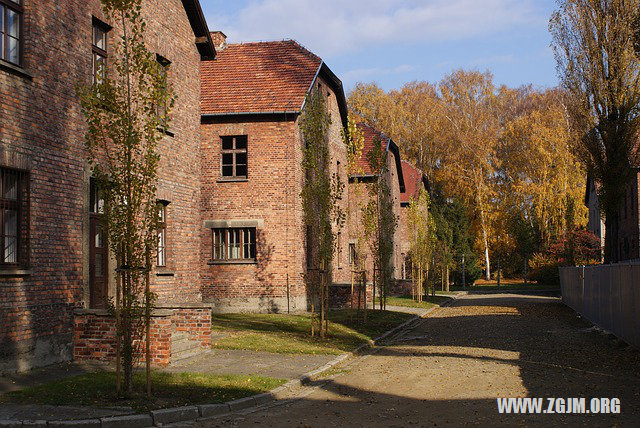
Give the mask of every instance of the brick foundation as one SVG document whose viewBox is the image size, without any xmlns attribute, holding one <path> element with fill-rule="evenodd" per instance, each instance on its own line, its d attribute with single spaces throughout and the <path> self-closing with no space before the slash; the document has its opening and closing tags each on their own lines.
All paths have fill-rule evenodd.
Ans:
<svg viewBox="0 0 640 428">
<path fill-rule="evenodd" d="M 209 347 L 211 342 L 211 308 L 180 308 L 162 308 L 154 310 L 151 323 L 151 361 L 153 366 L 164 367 L 170 365 L 172 354 L 172 341 L 175 332 L 183 332 L 188 334 L 191 340 L 198 341 L 201 347 Z M 74 335 L 74 360 L 79 361 L 94 360 L 108 362 L 115 361 L 115 319 L 103 310 L 81 310 L 76 312 Z M 144 361 L 145 341 L 141 340 L 135 342 L 136 351 L 135 356 L 136 361 Z"/>
<path fill-rule="evenodd" d="M 393 296 L 404 296 L 411 295 L 412 291 L 412 280 L 397 280 L 392 283 L 391 289 L 389 294 Z"/>
<path fill-rule="evenodd" d="M 329 304 L 331 308 L 350 308 L 353 302 L 353 308 L 358 308 L 358 291 L 362 286 L 358 285 L 354 285 L 353 296 L 351 290 L 351 284 L 332 284 L 329 290 Z M 366 300 L 367 306 L 371 306 L 372 296 L 372 288 L 369 284 L 366 288 Z M 363 294 L 360 303 L 360 308 L 364 308 L 365 303 Z"/>
</svg>

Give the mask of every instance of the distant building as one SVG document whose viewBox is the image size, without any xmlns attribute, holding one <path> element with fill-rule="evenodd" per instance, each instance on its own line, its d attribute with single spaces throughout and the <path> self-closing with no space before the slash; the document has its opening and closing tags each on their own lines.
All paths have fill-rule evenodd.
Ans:
<svg viewBox="0 0 640 428">
<path fill-rule="evenodd" d="M 399 149 L 393 140 L 381 132 L 366 123 L 358 123 L 358 128 L 364 133 L 364 145 L 361 158 L 356 161 L 362 173 L 349 176 L 349 228 L 350 232 L 349 253 L 354 254 L 358 238 L 358 231 L 361 230 L 362 220 L 361 206 L 366 203 L 368 197 L 367 186 L 378 178 L 377 172 L 372 171 L 367 160 L 367 154 L 373 149 L 375 144 L 380 144 L 382 149 L 387 155 L 387 167 L 383 178 L 389 187 L 393 204 L 393 211 L 398 221 L 398 226 L 394 235 L 394 251 L 391 261 L 391 267 L 395 279 L 402 279 L 402 268 L 403 260 L 401 254 L 401 209 L 400 205 L 402 193 L 406 191 Z M 369 281 L 373 280 L 373 256 L 368 248 L 365 248 L 365 264 Z"/>
<path fill-rule="evenodd" d="M 429 188 L 427 177 L 422 171 L 414 166 L 408 161 L 402 160 L 402 168 L 405 185 L 405 191 L 400 194 L 400 204 L 401 208 L 398 226 L 398 231 L 400 243 L 399 255 L 401 266 L 401 272 L 400 279 L 407 280 L 411 279 L 411 260 L 410 249 L 413 238 L 410 233 L 407 217 L 407 210 L 412 200 L 416 200 L 421 190 L 428 190 Z"/>
<path fill-rule="evenodd" d="M 619 206 L 619 221 L 618 230 L 612 232 L 618 234 L 618 247 L 613 250 L 613 260 L 622 261 L 640 259 L 640 218 L 639 220 L 640 202 L 640 169 L 635 169 L 633 175 L 631 182 L 626 186 L 624 197 Z M 605 232 L 605 220 L 600 210 L 598 195 L 597 190 L 599 184 L 588 175 L 587 179 L 585 195 L 585 204 L 589 210 L 588 229 L 599 237 L 604 252 Z"/>
<path fill-rule="evenodd" d="M 320 58 L 292 40 L 238 44 L 227 44 L 223 33 L 213 33 L 220 52 L 214 62 L 202 62 L 202 172 L 201 205 L 202 224 L 201 235 L 201 288 L 203 301 L 213 303 L 214 311 L 224 312 L 233 311 L 274 312 L 308 310 L 307 291 L 304 280 L 313 243 L 305 231 L 301 195 L 304 179 L 302 167 L 303 143 L 299 126 L 307 94 L 316 89 L 324 96 L 331 119 L 328 141 L 331 160 L 329 174 L 338 174 L 346 184 L 346 149 L 340 133 L 347 123 L 347 107 L 341 82 Z M 349 230 L 345 228 L 339 236 L 333 264 L 333 282 L 350 282 L 346 239 Z M 346 194 L 342 201 L 346 211 Z"/>
</svg>

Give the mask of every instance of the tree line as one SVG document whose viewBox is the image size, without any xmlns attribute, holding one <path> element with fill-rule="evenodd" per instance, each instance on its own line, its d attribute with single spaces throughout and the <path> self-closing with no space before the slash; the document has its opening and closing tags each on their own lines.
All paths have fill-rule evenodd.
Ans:
<svg viewBox="0 0 640 428">
<path fill-rule="evenodd" d="M 524 275 L 533 262 L 538 268 L 551 262 L 547 256 L 551 248 L 572 238 L 575 231 L 586 227 L 587 211 L 583 203 L 586 170 L 576 151 L 581 138 L 570 113 L 572 105 L 569 92 L 560 88 L 538 89 L 530 85 L 517 88 L 496 85 L 490 72 L 455 70 L 436 83 L 411 81 L 396 90 L 384 91 L 374 83 L 358 83 L 347 98 L 353 112 L 399 142 L 403 155 L 424 172 L 430 184 L 430 194 L 414 201 L 433 219 L 427 222 L 432 231 L 419 238 L 431 242 L 422 249 L 421 263 L 439 267 L 443 284 L 449 282 L 448 274 L 451 268 L 461 281 L 462 256 L 466 258 L 465 274 L 477 273 L 480 267 L 488 280 L 495 265 L 512 275 Z M 592 238 L 587 244 L 592 251 L 595 244 Z M 481 266 L 475 264 L 480 258 Z"/>
</svg>

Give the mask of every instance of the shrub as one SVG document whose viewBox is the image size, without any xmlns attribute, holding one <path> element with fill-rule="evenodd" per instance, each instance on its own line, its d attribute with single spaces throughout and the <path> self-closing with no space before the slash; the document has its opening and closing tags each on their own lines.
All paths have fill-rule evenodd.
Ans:
<svg viewBox="0 0 640 428">
<path fill-rule="evenodd" d="M 558 266 L 559 265 L 557 260 L 548 254 L 542 253 L 535 253 L 529 261 L 530 273 L 529 277 L 539 284 L 544 284 L 555 285 L 560 283 Z"/>
</svg>

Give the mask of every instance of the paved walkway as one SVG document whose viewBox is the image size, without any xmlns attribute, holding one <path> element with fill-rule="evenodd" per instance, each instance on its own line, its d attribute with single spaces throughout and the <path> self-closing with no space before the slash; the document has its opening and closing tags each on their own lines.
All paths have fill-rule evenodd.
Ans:
<svg viewBox="0 0 640 428">
<path fill-rule="evenodd" d="M 259 375 L 285 379 L 296 379 L 309 372 L 318 368 L 335 359 L 337 355 L 297 355 L 237 350 L 224 350 L 214 349 L 180 362 L 164 370 L 171 372 L 211 373 L 220 374 L 240 374 Z M 93 418 L 114 415 L 129 414 L 133 412 L 130 408 L 110 408 L 112 409 L 67 406 L 26 405 L 0 404 L 0 420 L 15 419 L 41 419 L 52 420 Z M 82 364 L 64 363 L 30 371 L 25 373 L 0 377 L 0 394 L 63 379 L 92 371 L 108 369 L 107 365 L 95 363 Z M 427 310 L 416 308 L 388 307 L 388 309 L 421 315 Z"/>
<path fill-rule="evenodd" d="M 267 376 L 284 379 L 296 379 L 306 373 L 324 365 L 328 362 L 336 358 L 336 355 L 301 355 L 281 354 L 240 350 L 226 350 L 214 349 L 206 353 L 181 361 L 165 370 L 172 372 L 185 372 L 227 374 L 243 374 Z"/>
<path fill-rule="evenodd" d="M 412 329 L 394 337 L 389 344 L 347 366 L 344 373 L 282 396 L 280 400 L 265 408 L 196 423 L 196 427 L 227 426 L 460 426 L 464 424 L 487 426 L 637 426 L 640 419 L 640 353 L 596 331 L 554 297 L 497 294 L 461 296 L 452 306 L 437 309 Z M 585 397 L 588 404 L 592 397 L 620 398 L 621 415 L 575 415 L 571 414 L 507 415 L 498 413 L 496 397 Z"/>
</svg>

